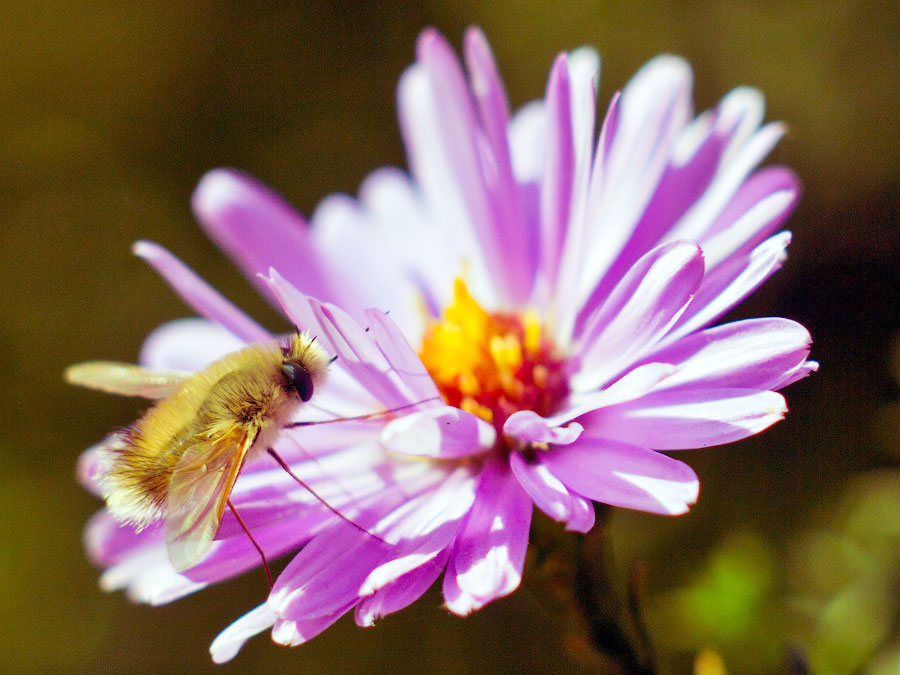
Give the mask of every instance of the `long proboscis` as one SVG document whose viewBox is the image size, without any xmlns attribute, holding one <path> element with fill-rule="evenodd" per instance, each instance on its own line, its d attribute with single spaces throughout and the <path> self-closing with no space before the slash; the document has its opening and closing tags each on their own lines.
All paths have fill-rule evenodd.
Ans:
<svg viewBox="0 0 900 675">
<path fill-rule="evenodd" d="M 294 428 L 317 425 L 349 421 L 371 419 L 384 415 L 388 415 L 415 407 L 429 402 L 441 400 L 441 396 L 437 395 L 426 399 L 385 410 L 361 415 L 346 417 L 336 417 L 332 419 L 313 421 L 302 421 L 289 423 L 283 428 Z"/>
</svg>

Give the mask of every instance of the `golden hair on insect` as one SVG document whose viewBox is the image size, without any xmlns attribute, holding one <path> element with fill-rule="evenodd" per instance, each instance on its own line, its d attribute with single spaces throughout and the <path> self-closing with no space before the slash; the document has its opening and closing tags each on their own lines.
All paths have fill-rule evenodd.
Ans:
<svg viewBox="0 0 900 675">
<path fill-rule="evenodd" d="M 286 344 L 253 344 L 229 354 L 195 374 L 153 371 L 135 365 L 107 362 L 92 362 L 70 366 L 64 376 L 71 383 L 117 394 L 139 396 L 158 400 L 141 418 L 114 437 L 108 445 L 109 457 L 102 481 L 106 501 L 113 518 L 141 529 L 154 520 L 164 518 L 168 551 L 174 568 L 184 571 L 201 560 L 214 541 L 226 504 L 234 510 L 229 498 L 238 474 L 250 454 L 267 449 L 282 466 L 286 466 L 270 447 L 280 429 L 286 425 L 297 408 L 311 399 L 316 389 L 324 384 L 329 363 L 333 361 L 308 333 L 295 332 Z"/>
</svg>

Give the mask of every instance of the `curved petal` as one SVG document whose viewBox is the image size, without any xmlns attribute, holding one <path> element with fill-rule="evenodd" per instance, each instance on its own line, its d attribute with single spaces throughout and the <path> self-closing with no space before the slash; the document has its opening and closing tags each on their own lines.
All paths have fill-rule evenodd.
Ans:
<svg viewBox="0 0 900 675">
<path fill-rule="evenodd" d="M 704 238 L 702 245 L 707 263 L 707 269 L 711 269 L 735 255 L 746 252 L 772 234 L 787 218 L 795 207 L 800 195 L 800 183 L 792 171 L 782 167 L 770 167 L 757 172 L 744 183 L 713 224 L 710 233 Z"/>
<path fill-rule="evenodd" d="M 585 231 L 589 236 L 584 245 L 582 284 L 577 296 L 583 304 L 626 243 L 658 185 L 670 154 L 672 143 L 691 115 L 692 106 L 690 98 L 692 75 L 686 62 L 676 57 L 665 55 L 651 60 L 629 81 L 622 93 L 608 152 L 604 153 L 603 182 L 592 182 L 588 205 L 589 222 Z"/>
<path fill-rule="evenodd" d="M 133 253 L 147 262 L 164 278 L 182 299 L 200 315 L 218 323 L 246 342 L 264 342 L 272 339 L 271 334 L 250 318 L 162 246 L 148 241 L 138 241 L 132 246 Z"/>
<path fill-rule="evenodd" d="M 786 257 L 786 248 L 792 236 L 789 232 L 783 232 L 768 239 L 748 254 L 723 263 L 706 275 L 691 304 L 678 320 L 671 332 L 662 340 L 661 344 L 668 345 L 685 336 L 709 325 L 744 299 L 780 268 Z"/>
<path fill-rule="evenodd" d="M 652 348 L 668 331 L 691 301 L 703 278 L 704 265 L 701 252 L 696 245 L 688 242 L 675 242 L 653 249 L 632 267 L 604 304 L 588 318 L 578 346 L 577 371 L 570 380 L 570 387 L 577 392 L 585 392 L 599 388 Z"/>
<path fill-rule="evenodd" d="M 494 461 L 483 466 L 475 502 L 454 545 L 445 575 L 443 589 L 447 607 L 456 614 L 464 616 L 492 601 L 514 591 L 520 583 L 532 513 L 532 502 L 513 476 L 508 464 Z"/>
<path fill-rule="evenodd" d="M 566 529 L 585 533 L 594 526 L 594 510 L 592 504 L 579 495 L 572 492 L 556 478 L 544 464 L 539 461 L 529 462 L 519 453 L 511 453 L 510 458 L 510 465 L 520 485 L 528 494 L 539 509 L 555 520 L 568 523 Z"/>
<path fill-rule="evenodd" d="M 561 482 L 569 488 L 596 501 L 616 506 L 666 515 L 679 515 L 688 511 L 690 505 L 696 502 L 699 491 L 699 482 L 693 470 L 684 463 L 662 454 L 637 445 L 584 435 L 577 443 L 540 453 L 540 459 Z"/>
<path fill-rule="evenodd" d="M 204 174 L 192 196 L 192 206 L 196 217 L 214 242 L 231 257 L 249 279 L 266 295 L 271 297 L 269 287 L 257 276 L 267 273 L 270 267 L 278 269 L 289 282 L 306 293 L 327 301 L 342 301 L 344 297 L 336 292 L 340 285 L 333 284 L 331 267 L 321 257 L 310 237 L 307 222 L 280 195 L 249 176 L 233 169 L 217 169 Z"/>
<path fill-rule="evenodd" d="M 162 370 L 195 372 L 201 370 L 211 363 L 230 353 L 245 347 L 246 343 L 218 323 L 198 318 L 186 318 L 168 322 L 155 329 L 147 338 L 142 346 L 138 362 L 151 369 Z"/>
<path fill-rule="evenodd" d="M 354 606 L 352 602 L 339 610 L 320 616 L 303 619 L 287 619 L 279 617 L 274 624 L 272 631 L 272 639 L 275 643 L 287 646 L 297 646 L 305 643 L 329 627 Z"/>
<path fill-rule="evenodd" d="M 421 597 L 435 581 L 443 570 L 449 557 L 449 547 L 440 551 L 437 555 L 374 592 L 371 596 L 363 598 L 356 607 L 355 618 L 357 624 L 365 627 L 374 625 L 375 620 L 402 609 Z"/>
<path fill-rule="evenodd" d="M 782 419 L 787 410 L 784 399 L 779 393 L 747 389 L 678 389 L 653 393 L 640 399 L 595 411 L 582 418 L 585 428 L 603 437 L 617 441 L 633 443 L 661 450 L 673 450 L 699 448 L 729 443 L 756 434 Z"/>
<path fill-rule="evenodd" d="M 551 284 L 555 283 L 562 251 L 568 229 L 575 177 L 575 150 L 573 136 L 572 96 L 570 88 L 567 54 L 563 53 L 557 57 L 552 67 L 545 98 L 547 117 L 547 134 L 544 172 L 541 183 L 540 205 L 541 227 L 541 268 L 544 278 Z"/>
<path fill-rule="evenodd" d="M 513 437 L 526 444 L 536 443 L 567 444 L 575 441 L 583 430 L 582 426 L 575 421 L 564 427 L 551 425 L 548 420 L 529 410 L 521 410 L 510 415 L 504 423 L 504 433 Z"/>
<path fill-rule="evenodd" d="M 735 322 L 716 327 L 685 337 L 671 345 L 652 354 L 647 360 L 678 364 L 677 372 L 657 385 L 656 390 L 690 387 L 703 389 L 724 388 L 775 389 L 784 378 L 804 362 L 809 353 L 811 337 L 803 326 L 791 320 L 778 318 L 761 318 Z"/>
<path fill-rule="evenodd" d="M 249 612 L 234 622 L 218 635 L 211 644 L 209 650 L 213 661 L 219 665 L 233 659 L 248 639 L 273 626 L 278 618 L 267 604 L 262 604 Z"/>
<path fill-rule="evenodd" d="M 483 452 L 495 444 L 496 432 L 493 426 L 476 416 L 453 406 L 443 406 L 405 415 L 388 423 L 381 432 L 381 441 L 390 452 L 404 455 L 447 459 L 463 457 Z"/>
<path fill-rule="evenodd" d="M 329 530 L 316 537 L 297 554 L 277 579 L 268 599 L 268 604 L 282 620 L 297 622 L 326 617 L 335 612 L 344 611 L 358 601 L 360 588 L 370 572 L 390 557 L 390 546 L 342 521 Z"/>
</svg>

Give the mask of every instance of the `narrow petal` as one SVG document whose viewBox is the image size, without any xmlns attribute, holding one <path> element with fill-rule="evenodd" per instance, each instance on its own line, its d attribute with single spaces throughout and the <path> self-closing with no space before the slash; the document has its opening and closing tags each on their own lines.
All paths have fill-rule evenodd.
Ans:
<svg viewBox="0 0 900 675">
<path fill-rule="evenodd" d="M 341 522 L 329 531 L 318 536 L 300 551 L 282 572 L 269 595 L 268 604 L 282 619 L 297 622 L 328 616 L 335 612 L 344 611 L 358 601 L 360 588 L 370 571 L 390 557 L 389 546 L 354 528 L 346 522 Z"/>
<path fill-rule="evenodd" d="M 83 538 L 85 549 L 91 562 L 98 566 L 109 567 L 121 562 L 141 549 L 159 546 L 163 540 L 158 525 L 152 525 L 138 533 L 133 527 L 116 522 L 106 509 L 93 514 L 84 529 Z"/>
<path fill-rule="evenodd" d="M 381 441 L 390 452 L 404 455 L 447 459 L 467 456 L 483 452 L 494 445 L 496 438 L 496 431 L 492 425 L 472 414 L 451 406 L 443 406 L 405 415 L 387 424 L 381 433 Z"/>
<path fill-rule="evenodd" d="M 355 611 L 355 622 L 361 626 L 372 626 L 376 620 L 389 614 L 399 611 L 421 597 L 436 580 L 444 568 L 449 557 L 449 548 L 445 548 L 438 555 L 387 585 L 380 588 L 372 595 L 361 600 Z"/>
<path fill-rule="evenodd" d="M 537 507 L 554 520 L 567 523 L 567 529 L 586 533 L 594 526 L 594 511 L 591 504 L 582 497 L 569 491 L 550 471 L 541 461 L 528 462 L 520 453 L 511 453 L 510 458 L 510 465 L 520 485 L 532 499 Z"/>
<path fill-rule="evenodd" d="M 559 413 L 542 419 L 549 428 L 557 427 L 586 413 L 602 407 L 613 405 L 638 398 L 656 388 L 659 384 L 677 372 L 678 368 L 670 364 L 653 362 L 644 364 L 631 370 L 618 380 L 602 390 L 579 396 L 571 397 L 569 402 Z"/>
<path fill-rule="evenodd" d="M 715 219 L 729 201 L 751 172 L 774 147 L 785 133 L 785 126 L 778 122 L 771 122 L 760 129 L 737 149 L 729 146 L 721 168 L 705 193 L 672 229 L 669 237 L 702 240 L 709 231 Z"/>
<path fill-rule="evenodd" d="M 143 241 L 134 243 L 133 250 L 134 254 L 144 259 L 168 282 L 180 297 L 200 315 L 218 323 L 246 342 L 263 342 L 272 340 L 272 335 L 250 318 L 210 286 L 166 249 L 154 243 Z"/>
<path fill-rule="evenodd" d="M 472 93 L 479 112 L 486 148 L 481 154 L 488 197 L 494 221 L 494 239 L 503 246 L 504 255 L 494 262 L 504 267 L 500 272 L 506 279 L 507 300 L 513 304 L 526 303 L 533 284 L 536 267 L 536 233 L 529 230 L 523 213 L 519 187 L 515 181 L 508 138 L 510 116 L 505 90 L 487 40 L 480 29 L 472 27 L 465 32 L 464 53 L 470 76 Z"/>
<path fill-rule="evenodd" d="M 585 304 L 590 307 L 605 298 L 635 262 L 648 250 L 671 239 L 667 234 L 676 221 L 692 206 L 708 187 L 716 172 L 720 159 L 729 139 L 727 135 L 715 132 L 715 120 L 707 114 L 699 118 L 681 132 L 673 147 L 672 157 L 661 178 L 658 186 L 629 239 Z"/>
<path fill-rule="evenodd" d="M 321 616 L 316 616 L 311 618 L 294 620 L 279 617 L 276 621 L 272 631 L 272 640 L 278 644 L 294 647 L 305 643 L 322 632 L 333 624 L 352 608 L 352 603 L 337 611 Z"/>
<path fill-rule="evenodd" d="M 661 450 L 673 450 L 705 447 L 729 443 L 756 434 L 782 419 L 787 410 L 784 398 L 776 392 L 745 389 L 679 389 L 655 393 L 631 402 L 598 410 L 582 418 L 585 428 L 612 440 L 634 443 Z"/>
<path fill-rule="evenodd" d="M 743 300 L 779 269 L 786 257 L 786 248 L 792 236 L 789 232 L 783 232 L 770 238 L 758 246 L 750 253 L 722 264 L 705 276 L 691 304 L 680 318 L 671 332 L 665 337 L 661 344 L 669 344 L 712 323 Z"/>
<path fill-rule="evenodd" d="M 795 207 L 800 195 L 799 181 L 791 171 L 782 167 L 771 167 L 757 172 L 744 183 L 714 223 L 702 245 L 707 262 L 707 268 L 711 269 L 736 254 L 746 252 L 760 243 L 782 225 Z"/>
<path fill-rule="evenodd" d="M 690 97 L 692 78 L 689 66 L 681 59 L 670 56 L 660 56 L 644 65 L 623 90 L 609 149 L 604 155 L 603 182 L 592 182 L 588 206 L 590 217 L 587 231 L 593 235 L 585 244 L 583 277 L 578 301 L 585 302 L 629 238 L 647 204 L 652 197 L 665 169 L 674 140 L 689 119 L 692 107 Z"/>
<path fill-rule="evenodd" d="M 778 390 L 806 377 L 810 374 L 818 371 L 820 363 L 814 361 L 806 361 L 791 372 L 786 374 L 784 378 L 770 387 L 774 390 Z"/>
<path fill-rule="evenodd" d="M 804 326 L 787 319 L 775 318 L 762 318 L 735 322 L 712 328 L 686 337 L 650 356 L 651 360 L 678 364 L 677 372 L 658 385 L 656 389 L 692 388 L 729 388 L 772 389 L 804 362 L 809 353 L 811 338 Z"/>
<path fill-rule="evenodd" d="M 676 242 L 656 248 L 638 261 L 618 285 L 608 299 L 588 320 L 580 340 L 578 372 L 571 378 L 570 385 L 577 392 L 589 391 L 600 387 L 653 347 L 679 317 L 697 290 L 703 278 L 704 265 L 701 252 L 696 245 L 688 242 Z"/>
<path fill-rule="evenodd" d="M 520 583 L 532 513 L 532 502 L 513 476 L 507 463 L 491 462 L 483 468 L 476 500 L 456 541 L 444 580 L 444 595 L 448 609 L 461 616 L 467 615 L 495 599 L 507 595 L 516 589 Z"/>
<path fill-rule="evenodd" d="M 574 442 L 583 430 L 582 426 L 575 421 L 564 427 L 552 425 L 544 418 L 529 410 L 521 410 L 510 415 L 504 423 L 503 432 L 525 443 L 539 443 L 566 444 Z"/>
<path fill-rule="evenodd" d="M 460 467 L 448 476 L 431 492 L 408 502 L 384 518 L 379 525 L 380 530 L 389 541 L 396 542 L 394 554 L 391 558 L 371 571 L 359 589 L 359 596 L 368 596 L 392 584 L 416 569 L 427 565 L 447 552 L 448 547 L 456 536 L 461 522 L 466 516 L 475 500 L 476 479 L 466 468 Z"/>
<path fill-rule="evenodd" d="M 273 626 L 277 619 L 276 615 L 267 604 L 262 604 L 249 612 L 234 622 L 218 635 L 212 643 L 209 648 L 213 661 L 218 664 L 222 664 L 234 658 L 248 639 Z"/>
<path fill-rule="evenodd" d="M 540 459 L 560 481 L 570 489 L 602 503 L 665 515 L 679 515 L 686 512 L 691 504 L 695 503 L 699 492 L 699 482 L 693 470 L 684 463 L 662 454 L 636 445 L 594 437 L 584 436 L 577 443 L 541 453 Z"/>
<path fill-rule="evenodd" d="M 552 68 L 546 94 L 547 130 L 546 152 L 543 179 L 541 183 L 540 209 L 541 219 L 541 264 L 543 275 L 551 284 L 555 283 L 562 249 L 568 229 L 575 173 L 575 151 L 573 140 L 571 96 L 567 58 L 565 53 L 558 56 Z"/>
<path fill-rule="evenodd" d="M 477 142 L 480 136 L 471 95 L 466 85 L 461 66 L 452 48 L 440 34 L 433 30 L 426 30 L 421 34 L 417 44 L 418 61 L 427 71 L 430 78 L 437 116 L 436 120 L 449 164 L 481 246 L 495 287 L 504 301 L 510 302 L 509 292 L 521 293 L 511 285 L 507 271 L 508 261 L 505 257 L 507 242 L 501 236 L 506 228 L 499 228 L 487 189 L 486 169 L 496 170 L 483 165 L 480 150 Z M 522 272 L 515 270 L 512 277 L 519 281 Z"/>
<path fill-rule="evenodd" d="M 236 263 L 248 278 L 270 297 L 270 289 L 257 275 L 268 273 L 270 266 L 280 270 L 289 282 L 307 294 L 329 301 L 344 300 L 336 292 L 336 287 L 331 283 L 332 273 L 327 261 L 322 259 L 309 235 L 307 223 L 281 196 L 252 178 L 236 170 L 218 169 L 206 174 L 199 183 L 192 198 L 192 207 L 198 220 L 210 236 Z"/>
<path fill-rule="evenodd" d="M 431 376 L 405 336 L 394 322 L 383 312 L 376 310 L 366 310 L 365 317 L 370 335 L 394 371 L 416 399 L 421 400 L 438 397 L 439 392 Z"/>
<path fill-rule="evenodd" d="M 219 324 L 205 319 L 193 318 L 185 318 L 166 323 L 155 329 L 145 340 L 140 353 L 139 362 L 147 368 L 158 370 L 182 371 L 195 372 L 230 353 L 245 347 L 246 343 Z"/>
</svg>

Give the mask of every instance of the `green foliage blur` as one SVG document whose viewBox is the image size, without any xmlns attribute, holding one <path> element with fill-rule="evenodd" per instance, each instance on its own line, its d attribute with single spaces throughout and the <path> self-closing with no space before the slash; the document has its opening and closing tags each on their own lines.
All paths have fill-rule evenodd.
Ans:
<svg viewBox="0 0 900 675">
<path fill-rule="evenodd" d="M 97 589 L 98 573 L 82 554 L 81 527 L 100 504 L 75 483 L 77 454 L 141 412 L 140 402 L 69 388 L 60 377 L 67 363 L 96 358 L 132 360 L 154 326 L 190 312 L 128 249 L 137 238 L 161 242 L 257 319 L 274 329 L 288 328 L 206 239 L 191 218 L 188 199 L 201 174 L 217 166 L 237 166 L 274 186 L 307 215 L 331 191 L 354 193 L 362 177 L 379 165 L 405 163 L 394 116 L 394 88 L 423 26 L 435 25 L 457 45 L 467 24 L 481 24 L 492 44 L 515 107 L 541 94 L 556 52 L 591 43 L 602 53 L 601 107 L 641 64 L 661 51 L 684 55 L 695 67 L 697 109 L 709 108 L 734 85 L 757 85 L 768 97 L 768 119 L 784 119 L 791 130 L 769 161 L 792 165 L 805 183 L 806 195 L 789 224 L 795 235 L 786 266 L 731 317 L 785 315 L 809 326 L 822 371 L 785 391 L 791 410 L 785 421 L 758 437 L 729 446 L 680 454 L 702 478 L 701 500 L 689 515 L 674 520 L 619 510 L 608 527 L 615 585 L 624 588 L 627 571 L 638 561 L 646 568 L 645 616 L 661 674 L 691 672 L 692 663 L 721 664 L 731 673 L 813 672 L 827 675 L 900 673 L 900 392 L 896 340 L 900 334 L 900 138 L 897 111 L 900 106 L 900 9 L 890 3 L 799 2 L 619 3 L 537 1 L 517 3 L 436 2 L 145 2 L 5 0 L 0 22 L 0 263 L 0 352 L 4 392 L 0 400 L 0 665 L 14 673 L 304 672 L 503 673 L 598 672 L 572 625 L 573 603 L 547 579 L 566 579 L 566 558 L 531 556 L 522 589 L 464 621 L 446 614 L 435 588 L 414 606 L 364 631 L 345 619 L 305 646 L 288 651 L 256 637 L 230 665 L 212 666 L 206 648 L 218 631 L 263 600 L 266 588 L 261 571 L 164 607 L 150 608 Z"/>
</svg>

